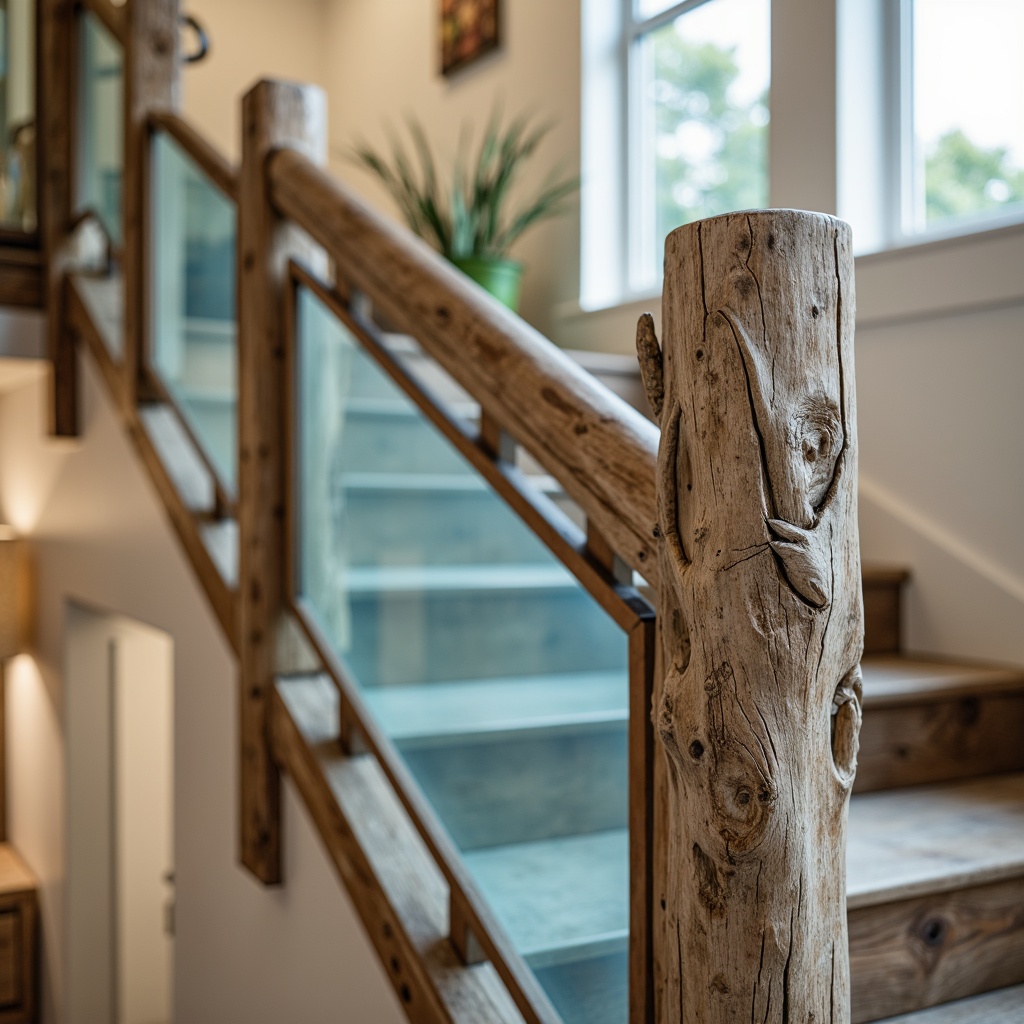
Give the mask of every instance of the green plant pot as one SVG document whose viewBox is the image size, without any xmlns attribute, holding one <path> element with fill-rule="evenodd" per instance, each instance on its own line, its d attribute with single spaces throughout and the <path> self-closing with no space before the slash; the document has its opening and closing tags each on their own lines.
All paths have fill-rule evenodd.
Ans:
<svg viewBox="0 0 1024 1024">
<path fill-rule="evenodd" d="M 488 257 L 469 257 L 451 261 L 461 270 L 509 309 L 515 311 L 518 306 L 523 268 L 523 264 L 512 260 Z"/>
</svg>

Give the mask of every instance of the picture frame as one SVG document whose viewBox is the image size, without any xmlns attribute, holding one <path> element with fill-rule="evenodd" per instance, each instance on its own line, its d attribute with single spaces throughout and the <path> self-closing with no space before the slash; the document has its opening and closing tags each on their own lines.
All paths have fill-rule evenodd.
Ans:
<svg viewBox="0 0 1024 1024">
<path fill-rule="evenodd" d="M 441 74 L 447 77 L 465 68 L 500 46 L 500 21 L 499 0 L 440 0 L 440 28 Z"/>
</svg>

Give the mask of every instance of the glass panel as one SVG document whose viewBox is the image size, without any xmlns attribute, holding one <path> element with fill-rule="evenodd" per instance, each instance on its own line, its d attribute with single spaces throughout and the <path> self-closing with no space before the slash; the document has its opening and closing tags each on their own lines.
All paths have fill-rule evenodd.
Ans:
<svg viewBox="0 0 1024 1024">
<path fill-rule="evenodd" d="M 0 0 L 0 227 L 27 232 L 34 232 L 37 222 L 36 199 L 37 170 L 36 161 L 35 89 L 36 60 L 35 25 L 35 0 Z"/>
<path fill-rule="evenodd" d="M 461 851 L 476 881 L 567 1021 L 625 1024 L 628 911 L 627 759 L 627 637 L 315 298 L 304 290 L 299 297 L 299 411 L 300 591 Z"/>
<path fill-rule="evenodd" d="M 646 262 L 646 285 L 658 277 L 666 234 L 683 223 L 736 210 L 765 207 L 768 202 L 767 144 L 768 140 L 770 61 L 770 0 L 711 0 L 640 39 L 640 138 L 639 195 L 643 207 L 638 216 L 647 234 L 641 255 Z"/>
<path fill-rule="evenodd" d="M 236 206 L 215 187 L 171 138 L 158 132 L 153 143 L 153 258 L 154 262 L 153 365 L 217 471 L 222 483 L 233 493 L 236 479 L 237 331 L 235 312 L 235 270 Z"/>
<path fill-rule="evenodd" d="M 89 13 L 83 16 L 80 70 L 80 94 L 79 173 L 78 208 L 95 210 L 116 246 L 122 243 L 122 183 L 124 156 L 123 127 L 124 117 L 123 94 L 123 50 L 107 29 Z"/>
<path fill-rule="evenodd" d="M 1024 207 L 1024 22 L 1024 6 L 1017 0 L 915 0 L 913 11 L 913 102 L 916 208 L 913 212 L 913 227 L 918 230 Z"/>
</svg>

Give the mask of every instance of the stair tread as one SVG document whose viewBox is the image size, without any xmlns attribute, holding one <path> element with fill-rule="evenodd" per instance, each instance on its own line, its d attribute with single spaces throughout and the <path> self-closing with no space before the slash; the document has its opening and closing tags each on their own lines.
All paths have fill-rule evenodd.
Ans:
<svg viewBox="0 0 1024 1024">
<path fill-rule="evenodd" d="M 559 563 L 552 562 L 548 564 L 440 565 L 351 567 L 345 573 L 345 589 L 351 594 L 443 592 L 537 590 L 575 588 L 580 586 L 570 572 Z"/>
<path fill-rule="evenodd" d="M 939 696 L 950 698 L 993 692 L 1024 689 L 1024 671 L 1016 668 L 939 659 L 927 656 L 895 655 L 870 655 L 863 660 L 865 706 L 872 706 L 919 702 L 922 697 Z"/>
<path fill-rule="evenodd" d="M 598 833 L 536 841 L 464 853 L 467 866 L 498 913 L 508 934 L 519 950 L 535 963 L 544 953 L 585 942 L 589 948 L 597 942 L 620 943 L 628 920 L 629 893 L 625 868 L 628 861 L 628 831 L 621 829 Z"/>
<path fill-rule="evenodd" d="M 163 404 L 152 404 L 139 407 L 139 417 L 166 471 L 171 477 L 186 508 L 196 514 L 212 513 L 215 503 L 215 486 L 213 478 L 185 428 L 171 406 Z"/>
<path fill-rule="evenodd" d="M 857 795 L 851 800 L 848 845 L 848 908 L 853 909 L 929 893 L 948 891 L 1024 875 L 1024 772 L 958 782 Z"/>
<path fill-rule="evenodd" d="M 372 688 L 363 692 L 367 703 L 390 737 L 397 740 L 422 741 L 428 738 L 447 739 L 480 735 L 494 737 L 501 732 L 587 725 L 608 722 L 625 722 L 627 715 L 628 680 L 625 672 L 594 672 L 493 679 Z"/>
<path fill-rule="evenodd" d="M 1024 1018 L 1024 984 L 992 991 L 979 995 L 887 1019 L 877 1024 L 1019 1024 Z"/>
<path fill-rule="evenodd" d="M 366 701 L 392 739 L 406 740 L 486 734 L 525 729 L 583 725 L 626 720 L 628 691 L 624 674 L 620 672 L 558 674 L 379 687 L 366 690 Z M 1024 675 L 1016 670 L 902 657 L 875 656 L 864 660 L 865 703 L 868 707 L 894 700 L 919 701 L 923 697 L 1024 687 Z"/>
<path fill-rule="evenodd" d="M 1024 772 L 978 780 L 855 796 L 851 800 L 847 860 L 849 909 L 855 909 L 1024 875 Z M 589 943 L 620 933 L 627 927 L 628 832 L 624 829 L 478 850 L 463 855 L 486 896 L 491 900 L 516 944 L 527 953 Z"/>
</svg>

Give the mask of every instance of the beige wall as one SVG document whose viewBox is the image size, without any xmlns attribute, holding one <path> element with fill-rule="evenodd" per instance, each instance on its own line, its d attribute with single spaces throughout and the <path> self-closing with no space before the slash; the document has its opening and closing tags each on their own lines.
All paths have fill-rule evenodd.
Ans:
<svg viewBox="0 0 1024 1024">
<path fill-rule="evenodd" d="M 185 5 L 185 9 L 196 16 L 207 30 L 212 44 L 207 58 L 198 64 L 186 66 L 183 72 L 183 107 L 185 115 L 225 154 L 236 160 L 240 151 L 240 100 L 249 87 L 261 77 L 273 77 L 325 86 L 331 56 L 325 35 L 326 0 L 196 0 Z"/>
<path fill-rule="evenodd" d="M 43 440 L 44 393 L 38 381 L 0 395 L 0 517 L 32 538 L 39 575 L 39 635 L 35 656 L 15 659 L 8 671 L 10 758 L 10 835 L 42 880 L 45 1024 L 103 1024 L 68 1019 L 64 1012 L 66 863 L 65 859 L 64 646 L 67 601 L 125 614 L 164 631 L 173 639 L 175 655 L 175 853 L 178 901 L 175 1002 L 177 1020 L 191 1024 L 277 1024 L 285 1019 L 317 1024 L 337 1021 L 342 1007 L 349 1020 L 389 1024 L 404 1018 L 302 808 L 289 787 L 284 800 L 287 886 L 268 892 L 236 866 L 236 685 L 234 661 L 161 507 L 105 398 L 92 368 L 85 367 L 83 435 L 78 443 Z"/>
</svg>

